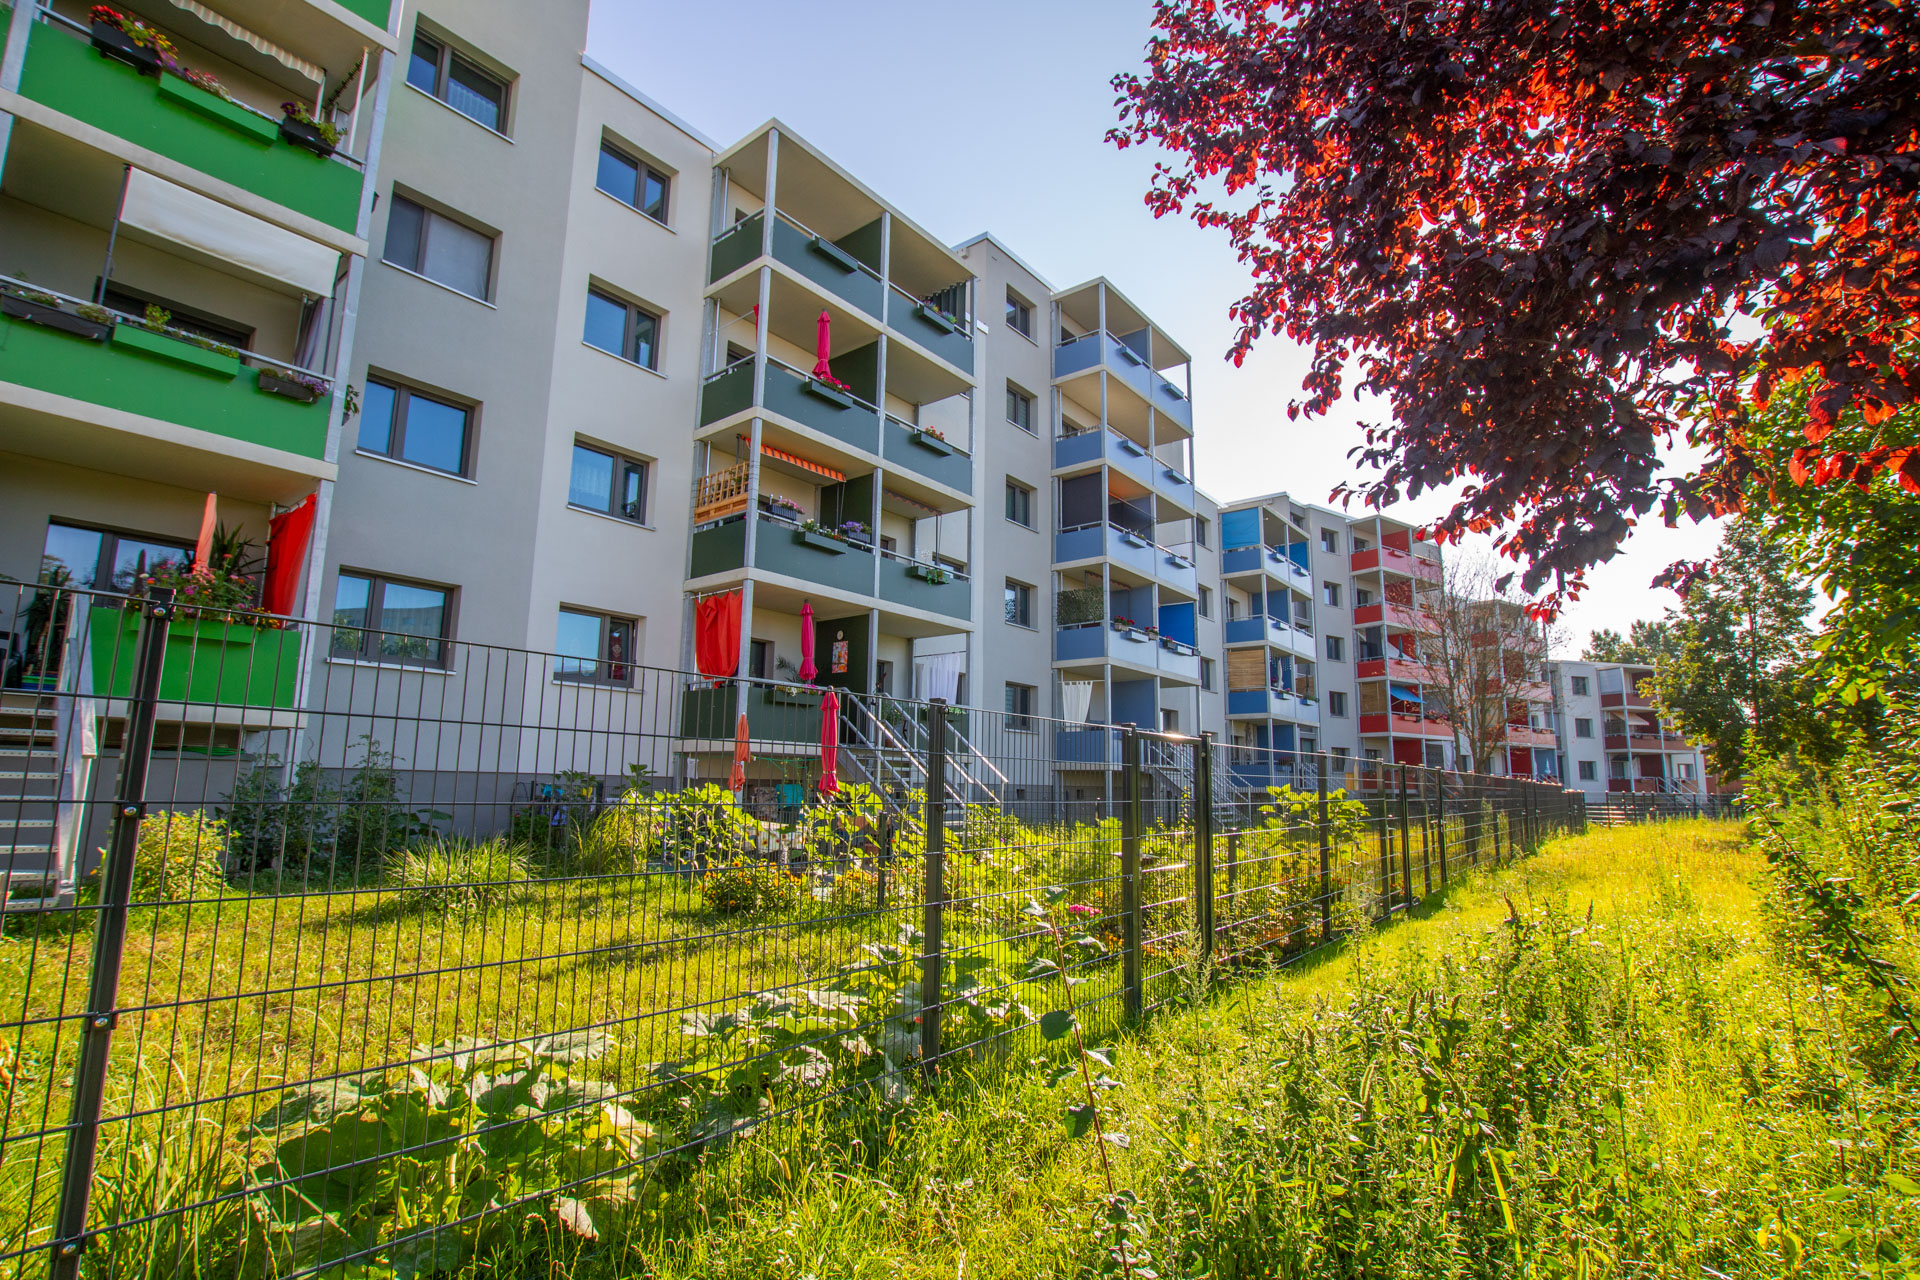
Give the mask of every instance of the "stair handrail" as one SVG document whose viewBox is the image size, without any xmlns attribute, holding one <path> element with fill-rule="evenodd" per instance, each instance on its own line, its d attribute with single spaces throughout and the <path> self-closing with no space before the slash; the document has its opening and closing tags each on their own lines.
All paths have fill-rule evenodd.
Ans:
<svg viewBox="0 0 1920 1280">
<path fill-rule="evenodd" d="M 62 764 L 52 848 L 57 897 L 64 903 L 74 891 L 87 796 L 98 748 L 96 729 L 97 706 L 92 685 L 92 664 L 86 642 L 90 629 L 91 595 L 75 591 L 70 602 L 60 664 L 61 686 L 70 686 L 65 698 L 56 698 L 55 749 Z"/>
</svg>

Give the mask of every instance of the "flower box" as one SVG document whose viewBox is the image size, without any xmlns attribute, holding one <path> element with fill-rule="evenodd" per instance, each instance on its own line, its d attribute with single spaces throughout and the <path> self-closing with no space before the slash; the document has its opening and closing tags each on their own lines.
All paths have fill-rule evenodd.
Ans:
<svg viewBox="0 0 1920 1280">
<path fill-rule="evenodd" d="M 855 406 L 851 396 L 828 384 L 816 379 L 809 378 L 802 381 L 800 389 L 839 408 L 851 409 Z"/>
<path fill-rule="evenodd" d="M 58 306 L 10 294 L 0 294 L 0 312 L 40 326 L 73 334 L 94 341 L 104 341 L 114 328 L 110 324 L 93 321 L 67 312 Z"/>
<path fill-rule="evenodd" d="M 206 349 L 188 341 L 127 324 L 121 324 L 114 327 L 112 339 L 114 344 L 216 376 L 231 379 L 237 377 L 241 366 L 237 355 Z"/>
<path fill-rule="evenodd" d="M 808 530 L 794 530 L 794 539 L 796 543 L 835 555 L 844 554 L 847 548 L 844 540 L 825 533 Z"/>
<path fill-rule="evenodd" d="M 951 456 L 955 451 L 952 445 L 939 436 L 927 431 L 915 429 L 912 433 L 911 438 L 913 443 L 936 454 L 943 456 Z"/>
<path fill-rule="evenodd" d="M 820 707 L 823 695 L 821 691 L 774 685 L 763 687 L 763 699 L 767 704 L 800 707 Z"/>
<path fill-rule="evenodd" d="M 271 145 L 277 135 L 274 122 L 187 81 L 173 76 L 162 76 L 158 88 L 159 96 L 173 101 L 185 108 L 243 135 Z"/>
<path fill-rule="evenodd" d="M 933 565 L 919 564 L 910 564 L 907 569 L 908 576 L 915 578 L 934 585 L 944 585 L 953 581 L 954 577 L 952 570 Z"/>
<path fill-rule="evenodd" d="M 334 155 L 336 147 L 328 142 L 315 124 L 298 121 L 289 116 L 283 116 L 278 125 L 279 136 L 324 158 Z"/>
<path fill-rule="evenodd" d="M 810 241 L 810 247 L 814 252 L 827 259 L 849 274 L 856 273 L 859 269 L 859 265 L 853 257 L 837 245 L 817 235 Z"/>
<path fill-rule="evenodd" d="M 914 312 L 929 323 L 949 334 L 959 333 L 959 326 L 939 308 L 927 302 L 916 302 Z"/>
<path fill-rule="evenodd" d="M 1136 365 L 1145 365 L 1147 360 L 1125 343 L 1117 343 L 1118 349 L 1122 357 L 1129 362 Z"/>
<path fill-rule="evenodd" d="M 123 31 L 111 25 L 95 20 L 90 25 L 90 38 L 94 48 L 106 56 L 130 65 L 143 74 L 160 76 L 159 54 L 156 49 L 136 43 Z"/>
<path fill-rule="evenodd" d="M 1120 533 L 1122 541 L 1131 546 L 1138 548 L 1144 548 L 1151 544 L 1144 537 L 1132 531 L 1122 529 Z"/>
<path fill-rule="evenodd" d="M 1122 450 L 1135 456 L 1145 456 L 1146 451 L 1144 447 L 1127 437 L 1119 436 L 1119 443 Z"/>
<path fill-rule="evenodd" d="M 269 368 L 260 368 L 257 373 L 257 383 L 259 390 L 311 405 L 325 393 L 325 388 L 312 386 L 307 382 L 283 375 Z"/>
</svg>

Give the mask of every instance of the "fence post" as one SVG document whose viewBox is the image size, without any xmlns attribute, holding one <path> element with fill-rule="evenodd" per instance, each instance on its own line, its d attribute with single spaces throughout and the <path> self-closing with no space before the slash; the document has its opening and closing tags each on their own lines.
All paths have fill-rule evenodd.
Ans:
<svg viewBox="0 0 1920 1280">
<path fill-rule="evenodd" d="M 1199 928 L 1202 965 L 1210 967 L 1215 945 L 1213 902 L 1215 819 L 1213 807 L 1212 762 L 1214 735 L 1211 730 L 1202 733 L 1196 746 L 1194 807 L 1196 850 L 1194 883 L 1196 924 Z"/>
<path fill-rule="evenodd" d="M 1407 779 L 1407 766 L 1403 763 L 1398 766 L 1399 817 L 1402 880 L 1407 908 L 1410 913 L 1415 904 L 1412 886 L 1410 854 L 1410 818 Z"/>
<path fill-rule="evenodd" d="M 1379 862 L 1379 883 L 1382 921 L 1390 920 L 1393 908 L 1390 819 L 1385 766 L 1381 765 L 1376 781 L 1377 821 L 1376 828 Z"/>
<path fill-rule="evenodd" d="M 129 704 L 113 824 L 101 872 L 101 886 L 79 1055 L 74 1069 L 72 1110 L 54 1233 L 50 1274 L 53 1280 L 74 1280 L 87 1239 L 87 1222 L 113 1029 L 118 1025 L 117 1003 L 139 829 L 147 809 L 145 794 L 157 712 L 158 692 L 173 606 L 172 589 L 151 587 L 143 607 L 133 667 Z"/>
<path fill-rule="evenodd" d="M 1321 930 L 1321 940 L 1323 944 L 1331 942 L 1333 933 L 1331 901 L 1330 860 L 1330 835 L 1326 772 L 1326 761 L 1322 761 L 1316 771 L 1317 811 L 1319 855 L 1319 887 Z"/>
<path fill-rule="evenodd" d="M 1121 856 L 1123 975 L 1125 1006 L 1128 1016 L 1139 1018 L 1144 1006 L 1142 975 L 1140 900 L 1139 890 L 1140 844 L 1143 823 L 1141 740 L 1136 726 L 1128 725 L 1123 728 L 1123 808 Z"/>
<path fill-rule="evenodd" d="M 921 1054 L 923 1071 L 932 1072 L 941 1050 L 941 1013 L 943 1001 L 944 959 L 943 951 L 945 807 L 948 744 L 947 725 L 948 705 L 944 699 L 933 699 L 928 706 L 929 737 L 925 826 L 925 869 L 923 923 Z"/>
</svg>

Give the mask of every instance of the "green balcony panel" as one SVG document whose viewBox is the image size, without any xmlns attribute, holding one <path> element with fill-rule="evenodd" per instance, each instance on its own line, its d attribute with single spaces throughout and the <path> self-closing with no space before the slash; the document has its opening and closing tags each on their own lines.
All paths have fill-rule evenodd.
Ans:
<svg viewBox="0 0 1920 1280">
<path fill-rule="evenodd" d="M 743 520 L 736 519 L 693 533 L 691 543 L 691 576 L 696 578 L 741 569 L 745 562 L 745 537 L 747 525 Z"/>
<path fill-rule="evenodd" d="M 864 269 L 854 256 L 833 243 L 816 237 L 782 219 L 775 219 L 772 253 L 776 259 L 813 283 L 877 318 L 880 314 L 885 288 L 877 276 Z"/>
<path fill-rule="evenodd" d="M 762 235 L 763 215 L 757 212 L 737 221 L 720 233 L 711 245 L 708 283 L 718 281 L 759 257 Z"/>
<path fill-rule="evenodd" d="M 225 619 L 176 617 L 170 626 L 159 688 L 162 717 L 180 712 L 186 705 L 288 709 L 295 706 L 300 654 L 300 630 L 262 629 Z M 130 697 L 140 623 L 139 613 L 97 606 L 89 614 L 88 639 L 94 695 L 117 698 Z"/>
<path fill-rule="evenodd" d="M 910 470 L 962 493 L 971 494 L 973 461 L 970 456 L 935 438 L 916 439 L 920 432 L 890 417 L 885 424 L 885 459 L 890 468 Z"/>
<path fill-rule="evenodd" d="M 855 398 L 812 380 L 782 366 L 768 365 L 763 405 L 768 411 L 792 419 L 846 444 L 873 454 L 878 454 L 879 416 L 876 410 Z"/>
<path fill-rule="evenodd" d="M 20 89 L 22 96 L 348 233 L 356 228 L 362 185 L 361 173 L 350 165 L 322 157 L 278 138 L 277 128 L 269 121 L 267 135 L 237 126 L 233 120 L 216 118 L 212 107 L 183 91 L 191 87 L 148 77 L 95 51 L 89 42 L 51 24 L 37 22 L 32 25 Z"/>
<path fill-rule="evenodd" d="M 261 391 L 251 370 L 234 376 L 210 365 L 238 368 L 234 359 L 130 326 L 118 326 L 112 341 L 98 342 L 15 319 L 0 319 L 0 380 L 314 459 L 324 456 L 331 397 L 308 404 Z"/>
<path fill-rule="evenodd" d="M 798 529 L 780 522 L 764 520 L 759 525 L 754 561 L 757 568 L 857 595 L 870 596 L 873 592 L 874 555 L 870 548 L 854 543 L 841 543 L 837 550 L 829 550 L 806 543 Z"/>
<path fill-rule="evenodd" d="M 790 693 L 757 685 L 749 687 L 746 710 L 750 736 L 756 741 L 818 746 L 821 736 L 821 692 Z M 680 735 L 685 738 L 731 743 L 737 726 L 736 686 L 728 682 L 722 686 L 688 689 L 682 694 Z"/>
<path fill-rule="evenodd" d="M 897 291 L 889 291 L 887 298 L 888 323 L 895 331 L 912 340 L 916 345 L 941 357 L 962 370 L 971 372 L 973 367 L 973 344 L 964 323 L 945 316 L 938 309 L 910 298 Z"/>
<path fill-rule="evenodd" d="M 882 600 L 966 621 L 970 616 L 971 584 L 957 577 L 943 584 L 926 581 L 926 567 L 888 559 L 882 562 L 880 574 L 880 594 Z"/>
<path fill-rule="evenodd" d="M 382 30 L 388 29 L 390 18 L 390 0 L 338 0 L 342 7 Z"/>
<path fill-rule="evenodd" d="M 702 386 L 700 409 L 700 421 L 703 426 L 752 407 L 753 365 L 749 359 L 735 364 L 709 378 Z"/>
</svg>

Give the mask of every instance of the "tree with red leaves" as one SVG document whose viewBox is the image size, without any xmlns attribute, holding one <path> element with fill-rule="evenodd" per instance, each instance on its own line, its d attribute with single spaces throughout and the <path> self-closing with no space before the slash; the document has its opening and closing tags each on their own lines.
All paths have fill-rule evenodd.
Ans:
<svg viewBox="0 0 1920 1280">
<path fill-rule="evenodd" d="M 1776 482 L 1746 439 L 1750 417 L 1783 382 L 1814 383 L 1803 441 L 1787 462 L 1790 483 L 1888 485 L 1920 495 L 1920 450 L 1904 407 L 1920 398 L 1920 4 L 1868 0 L 1157 0 L 1146 74 L 1119 76 L 1117 144 L 1165 147 L 1147 201 L 1158 216 L 1179 212 L 1228 234 L 1255 280 L 1235 309 L 1237 363 L 1262 333 L 1283 333 L 1312 348 L 1312 368 L 1290 413 L 1324 414 L 1348 385 L 1384 397 L 1392 421 L 1368 425 L 1356 456 L 1374 475 L 1335 491 L 1380 505 L 1463 481 L 1456 505 L 1429 530 L 1441 542 L 1492 531 L 1546 611 L 1579 594 L 1584 570 L 1613 556 L 1635 520 L 1658 508 L 1669 523 L 1741 510 Z M 1846 410 L 1868 426 L 1857 447 L 1830 447 L 1828 435 Z M 1693 444 L 1691 469 L 1663 470 L 1661 444 Z"/>
</svg>

